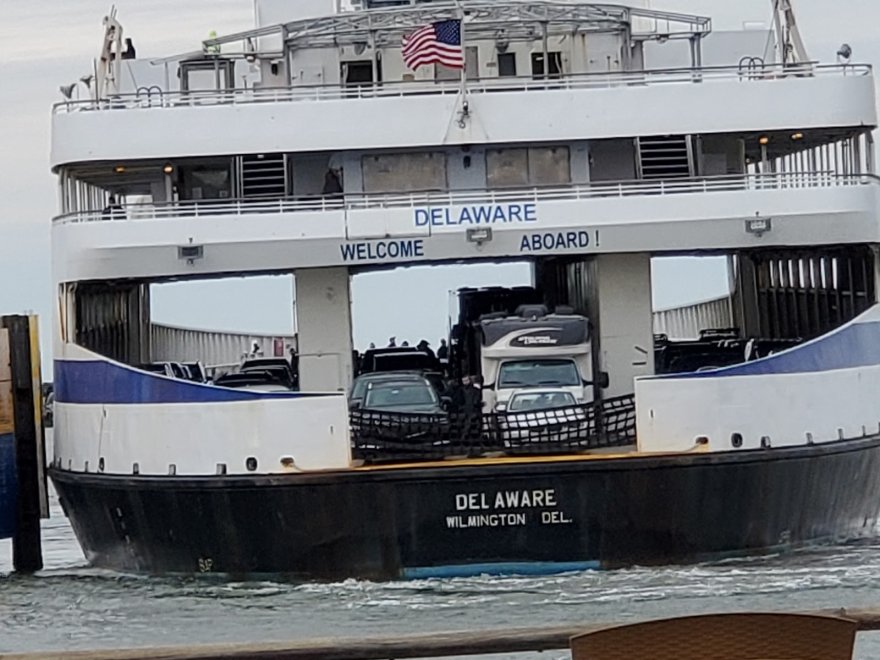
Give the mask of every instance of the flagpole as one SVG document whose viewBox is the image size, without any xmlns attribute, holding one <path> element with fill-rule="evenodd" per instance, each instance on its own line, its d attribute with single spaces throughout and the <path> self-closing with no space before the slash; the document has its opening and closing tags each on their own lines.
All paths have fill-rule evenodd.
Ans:
<svg viewBox="0 0 880 660">
<path fill-rule="evenodd" d="M 461 0 L 454 0 L 457 12 L 459 22 L 460 38 L 460 44 L 462 56 L 462 67 L 460 71 L 460 92 L 462 99 L 462 119 L 466 118 L 469 113 L 467 94 L 467 54 L 465 42 L 465 16 L 463 6 Z"/>
</svg>

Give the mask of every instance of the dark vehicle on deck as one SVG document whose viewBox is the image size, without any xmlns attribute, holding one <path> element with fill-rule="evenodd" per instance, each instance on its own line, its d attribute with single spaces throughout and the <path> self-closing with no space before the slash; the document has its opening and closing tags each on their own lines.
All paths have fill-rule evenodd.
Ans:
<svg viewBox="0 0 880 660">
<path fill-rule="evenodd" d="M 243 374 L 254 372 L 258 372 L 267 371 L 276 375 L 277 380 L 282 384 L 289 389 L 298 389 L 298 378 L 296 373 L 287 359 L 278 357 L 262 358 L 253 358 L 245 360 L 242 364 L 239 371 Z"/>
<path fill-rule="evenodd" d="M 408 378 L 387 380 L 381 380 L 367 383 L 362 406 L 364 409 L 400 413 L 434 414 L 442 415 L 444 410 L 440 397 L 429 381 L 423 377 Z"/>
<path fill-rule="evenodd" d="M 442 365 L 436 357 L 412 347 L 392 347 L 394 348 L 371 349 L 365 352 L 360 361 L 359 374 L 382 372 L 411 371 L 442 372 Z"/>
</svg>

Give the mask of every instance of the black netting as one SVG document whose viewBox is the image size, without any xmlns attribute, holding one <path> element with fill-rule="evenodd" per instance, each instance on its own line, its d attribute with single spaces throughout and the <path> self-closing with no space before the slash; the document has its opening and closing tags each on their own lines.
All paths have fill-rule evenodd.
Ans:
<svg viewBox="0 0 880 660">
<path fill-rule="evenodd" d="M 635 444 L 635 407 L 633 394 L 588 404 L 548 410 L 481 414 L 453 413 L 446 415 L 429 415 L 360 410 L 352 411 L 350 417 L 353 458 L 371 462 L 438 459 L 499 454 L 546 455 L 572 453 L 606 447 L 617 447 Z"/>
</svg>

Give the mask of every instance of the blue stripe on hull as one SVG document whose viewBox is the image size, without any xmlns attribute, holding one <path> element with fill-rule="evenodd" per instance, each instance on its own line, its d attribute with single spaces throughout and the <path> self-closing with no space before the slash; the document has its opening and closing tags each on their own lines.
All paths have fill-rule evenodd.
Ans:
<svg viewBox="0 0 880 660">
<path fill-rule="evenodd" d="M 16 528 L 17 478 L 15 464 L 15 457 L 14 434 L 0 434 L 0 538 L 9 538 L 14 535 Z"/>
<path fill-rule="evenodd" d="M 54 376 L 56 400 L 65 403 L 88 404 L 144 404 L 167 403 L 203 403 L 249 401 L 271 398 L 293 398 L 313 396 L 333 396 L 333 394 L 313 394 L 294 392 L 281 392 L 277 393 L 237 390 L 173 379 L 143 371 L 114 362 L 101 360 L 78 361 L 74 360 L 56 360 L 54 364 Z"/>
<path fill-rule="evenodd" d="M 417 567 L 407 567 L 402 570 L 402 578 L 409 579 L 445 578 L 462 577 L 519 575 L 524 576 L 538 576 L 588 570 L 597 570 L 601 568 L 599 561 L 583 561 L 581 562 L 517 562 L 483 563 Z"/>
<path fill-rule="evenodd" d="M 653 377 L 659 379 L 709 378 L 785 374 L 809 373 L 880 365 L 880 322 L 854 322 L 815 340 L 765 358 L 742 364 L 699 372 L 664 375 Z"/>
</svg>

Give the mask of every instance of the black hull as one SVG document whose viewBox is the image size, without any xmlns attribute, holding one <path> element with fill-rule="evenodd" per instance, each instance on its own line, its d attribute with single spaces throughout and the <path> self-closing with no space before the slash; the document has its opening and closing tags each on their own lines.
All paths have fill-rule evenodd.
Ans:
<svg viewBox="0 0 880 660">
<path fill-rule="evenodd" d="M 683 563 L 854 538 L 871 533 L 880 509 L 880 435 L 800 448 L 671 456 L 456 465 L 326 473 L 261 476 L 159 477 L 85 474 L 53 469 L 50 474 L 82 547 L 92 565 L 126 571 L 161 573 L 217 572 L 239 576 L 274 574 L 299 579 L 333 580 L 350 577 L 374 579 L 481 572 L 544 572 L 574 568 Z"/>
</svg>

